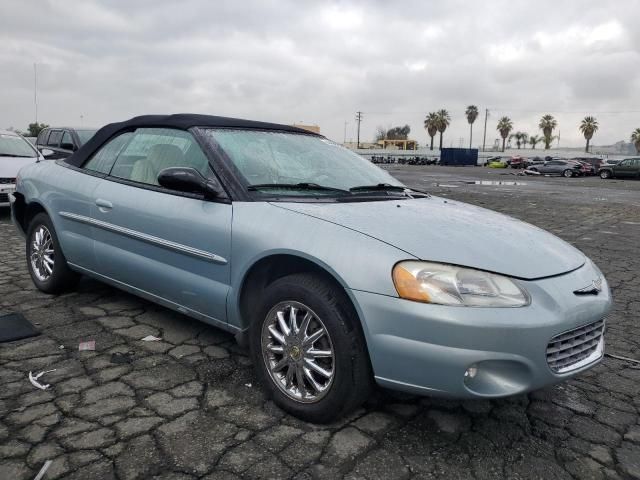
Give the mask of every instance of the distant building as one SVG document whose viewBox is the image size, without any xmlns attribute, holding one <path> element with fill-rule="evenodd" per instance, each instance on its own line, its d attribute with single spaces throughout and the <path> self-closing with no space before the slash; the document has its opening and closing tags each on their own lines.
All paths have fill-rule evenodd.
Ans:
<svg viewBox="0 0 640 480">
<path fill-rule="evenodd" d="M 306 130 L 313 133 L 320 134 L 320 126 L 316 125 L 294 124 L 291 126 Z"/>
<path fill-rule="evenodd" d="M 418 146 L 418 142 L 414 140 L 406 139 L 384 139 L 377 142 L 378 146 L 383 149 L 404 150 L 416 150 Z"/>
</svg>

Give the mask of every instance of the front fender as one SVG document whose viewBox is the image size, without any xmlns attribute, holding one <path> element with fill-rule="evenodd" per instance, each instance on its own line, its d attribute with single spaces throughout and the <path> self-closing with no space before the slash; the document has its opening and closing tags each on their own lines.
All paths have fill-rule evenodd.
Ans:
<svg viewBox="0 0 640 480">
<path fill-rule="evenodd" d="M 239 299 L 243 282 L 252 266 L 265 257 L 278 254 L 292 255 L 312 262 L 334 277 L 351 297 L 357 310 L 360 310 L 350 290 L 366 291 L 391 296 L 397 296 L 391 277 L 392 268 L 397 262 L 411 257 L 405 252 L 362 233 L 319 219 L 271 205 L 265 202 L 234 202 L 231 285 L 227 303 L 229 324 L 243 328 L 239 306 Z"/>
</svg>

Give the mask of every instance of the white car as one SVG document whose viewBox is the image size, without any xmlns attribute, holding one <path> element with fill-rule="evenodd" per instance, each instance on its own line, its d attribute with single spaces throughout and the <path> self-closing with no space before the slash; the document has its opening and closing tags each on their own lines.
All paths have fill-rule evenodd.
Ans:
<svg viewBox="0 0 640 480">
<path fill-rule="evenodd" d="M 12 131 L 0 130 L 0 207 L 10 207 L 10 201 L 9 197 L 15 190 L 15 180 L 20 169 L 24 166 L 44 159 L 32 144 L 19 134 Z"/>
</svg>

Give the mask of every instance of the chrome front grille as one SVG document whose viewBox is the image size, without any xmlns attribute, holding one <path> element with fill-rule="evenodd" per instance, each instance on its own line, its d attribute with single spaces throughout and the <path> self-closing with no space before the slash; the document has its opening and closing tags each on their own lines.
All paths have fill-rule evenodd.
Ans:
<svg viewBox="0 0 640 480">
<path fill-rule="evenodd" d="M 551 369 L 556 373 L 565 373 L 589 364 L 598 359 L 603 355 L 604 345 L 604 338 L 605 320 L 603 319 L 558 335 L 552 338 L 548 344 L 546 351 L 547 361 Z"/>
<path fill-rule="evenodd" d="M 0 178 L 0 184 L 14 184 L 16 180 L 16 178 Z"/>
</svg>

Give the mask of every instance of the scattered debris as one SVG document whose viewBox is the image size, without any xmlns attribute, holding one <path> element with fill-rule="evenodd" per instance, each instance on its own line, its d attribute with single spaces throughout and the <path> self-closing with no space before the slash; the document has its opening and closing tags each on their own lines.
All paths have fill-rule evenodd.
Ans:
<svg viewBox="0 0 640 480">
<path fill-rule="evenodd" d="M 35 480 L 41 480 L 50 466 L 53 462 L 52 460 L 47 460 L 42 467 L 34 479 Z"/>
<path fill-rule="evenodd" d="M 63 345 L 59 345 L 59 347 L 58 347 L 60 350 L 65 349 L 65 346 Z"/>
<path fill-rule="evenodd" d="M 623 356 L 607 353 L 605 353 L 605 356 L 616 359 L 633 363 L 638 364 L 640 364 L 640 360 L 635 359 Z"/>
<path fill-rule="evenodd" d="M 149 335 L 141 339 L 141 341 L 149 342 L 150 341 L 161 341 L 161 338 L 155 337 L 157 336 Z"/>
<path fill-rule="evenodd" d="M 110 358 L 111 363 L 118 364 L 124 364 L 131 363 L 133 359 L 131 358 L 134 354 L 134 352 L 128 352 L 124 353 L 120 352 L 116 352 L 111 355 L 111 360 Z"/>
<path fill-rule="evenodd" d="M 94 339 L 90 341 L 82 342 L 79 343 L 78 350 L 81 351 L 95 351 L 95 347 L 96 343 Z"/>
<path fill-rule="evenodd" d="M 252 386 L 252 383 L 246 383 L 245 386 L 249 388 L 253 387 Z"/>
<path fill-rule="evenodd" d="M 48 384 L 42 384 L 37 381 L 40 377 L 46 373 L 54 372 L 57 369 L 51 369 L 53 370 L 43 371 L 34 376 L 30 370 L 28 377 L 31 384 L 38 388 L 42 390 L 46 390 L 51 386 Z"/>
</svg>

